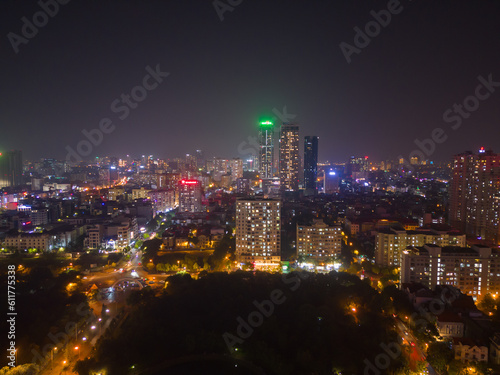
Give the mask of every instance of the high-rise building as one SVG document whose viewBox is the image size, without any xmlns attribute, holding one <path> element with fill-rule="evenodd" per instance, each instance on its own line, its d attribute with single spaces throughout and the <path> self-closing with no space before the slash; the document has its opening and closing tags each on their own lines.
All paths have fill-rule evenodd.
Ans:
<svg viewBox="0 0 500 375">
<path fill-rule="evenodd" d="M 262 121 L 259 125 L 259 144 L 260 148 L 259 153 L 259 163 L 260 179 L 270 179 L 273 177 L 274 159 L 274 124 L 270 121 Z"/>
<path fill-rule="evenodd" d="M 299 180 L 299 126 L 294 124 L 284 123 L 281 127 L 279 150 L 279 166 L 280 190 L 285 191 L 294 191 L 298 190 Z"/>
<path fill-rule="evenodd" d="M 0 188 L 7 187 L 17 186 L 23 184 L 22 175 L 23 167 L 22 156 L 22 152 L 18 150 L 14 150 L 0 153 Z"/>
<path fill-rule="evenodd" d="M 195 171 L 197 170 L 197 166 L 198 160 L 197 155 L 190 154 L 186 154 L 186 158 L 185 163 L 186 169 L 190 171 Z"/>
<path fill-rule="evenodd" d="M 477 155 L 470 152 L 457 155 L 454 158 L 450 191 L 450 221 L 451 225 L 469 235 L 474 236 L 495 244 L 500 245 L 500 154 L 496 154 L 481 147 Z"/>
<path fill-rule="evenodd" d="M 327 170 L 325 168 L 324 172 L 323 181 L 323 193 L 326 194 L 332 194 L 339 193 L 340 191 L 340 172 L 336 170 L 331 170 L 333 169 Z"/>
<path fill-rule="evenodd" d="M 318 154 L 318 136 L 306 136 L 304 144 L 304 187 L 306 190 L 310 189 L 316 191 L 317 172 Z"/>
<path fill-rule="evenodd" d="M 250 263 L 254 265 L 255 269 L 275 269 L 280 266 L 281 256 L 281 245 L 280 241 L 281 235 L 281 202 L 277 199 L 259 199 L 243 198 L 236 201 L 236 254 L 237 258 L 240 263 Z"/>
<path fill-rule="evenodd" d="M 463 247 L 442 247 L 430 244 L 419 247 L 410 247 L 401 253 L 401 283 L 420 283 L 431 289 L 439 285 L 449 285 L 459 288 L 461 292 L 470 295 L 475 299 L 488 293 L 495 295 L 500 292 L 500 255 L 497 250 L 481 245 L 476 245 L 471 248 Z"/>
<path fill-rule="evenodd" d="M 196 150 L 196 154 L 197 166 L 198 169 L 203 169 L 205 166 L 205 162 L 203 152 L 202 150 Z"/>
<path fill-rule="evenodd" d="M 321 220 L 315 220 L 311 226 L 297 224 L 297 237 L 296 241 L 297 255 L 306 257 L 317 260 L 325 260 L 330 257 L 334 257 L 341 254 L 342 230 L 340 226 L 328 226 Z"/>
<path fill-rule="evenodd" d="M 233 158 L 231 161 L 231 175 L 232 181 L 236 181 L 238 178 L 242 178 L 243 176 L 243 160 L 239 158 Z"/>
<path fill-rule="evenodd" d="M 201 197 L 201 183 L 197 180 L 186 180 L 184 179 L 178 182 L 179 196 L 179 212 L 202 212 Z"/>
</svg>

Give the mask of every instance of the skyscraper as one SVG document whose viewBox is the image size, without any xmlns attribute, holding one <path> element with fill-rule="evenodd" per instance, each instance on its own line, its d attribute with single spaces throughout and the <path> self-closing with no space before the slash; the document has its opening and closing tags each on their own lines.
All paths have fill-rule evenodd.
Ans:
<svg viewBox="0 0 500 375">
<path fill-rule="evenodd" d="M 279 166 L 280 190 L 285 191 L 294 191 L 298 190 L 299 180 L 299 126 L 294 124 L 283 123 L 281 127 L 279 150 Z"/>
<path fill-rule="evenodd" d="M 260 179 L 270 179 L 273 177 L 274 159 L 274 124 L 270 121 L 264 121 L 260 122 L 259 129 L 259 144 L 260 148 L 259 153 L 259 163 Z"/>
<path fill-rule="evenodd" d="M 22 185 L 23 181 L 22 180 L 23 163 L 22 160 L 22 152 L 18 150 L 9 151 L 0 153 L 0 188 L 7 187 Z"/>
<path fill-rule="evenodd" d="M 475 236 L 498 245 L 500 240 L 500 154 L 496 154 L 491 151 L 480 148 L 478 155 L 468 152 L 454 156 L 450 192 L 450 222 L 452 226 L 463 231 L 467 234 Z"/>
<path fill-rule="evenodd" d="M 281 245 L 280 240 L 281 228 L 280 224 L 281 218 L 281 202 L 277 199 L 238 199 L 236 202 L 236 254 L 237 258 L 240 263 L 252 263 L 256 269 L 274 269 L 280 266 Z"/>
<path fill-rule="evenodd" d="M 306 136 L 304 144 L 304 187 L 307 191 L 310 189 L 316 191 L 317 170 L 318 154 L 318 136 Z"/>
</svg>

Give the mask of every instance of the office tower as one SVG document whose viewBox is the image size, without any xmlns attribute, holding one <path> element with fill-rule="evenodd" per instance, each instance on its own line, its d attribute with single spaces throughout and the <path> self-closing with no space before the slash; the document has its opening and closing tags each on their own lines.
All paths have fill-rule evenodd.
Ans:
<svg viewBox="0 0 500 375">
<path fill-rule="evenodd" d="M 341 254 L 342 230 L 340 226 L 328 226 L 321 220 L 316 219 L 311 226 L 297 224 L 297 237 L 296 241 L 297 255 L 302 256 L 316 260 L 325 260 L 330 257 L 334 257 Z"/>
<path fill-rule="evenodd" d="M 17 186 L 23 184 L 22 175 L 23 168 L 22 159 L 22 152 L 18 150 L 9 151 L 0 153 L 0 188 L 7 187 Z"/>
<path fill-rule="evenodd" d="M 239 158 L 233 158 L 231 161 L 231 175 L 232 181 L 236 181 L 238 178 L 242 178 L 243 176 L 243 160 Z"/>
<path fill-rule="evenodd" d="M 333 170 L 324 170 L 323 187 L 323 193 L 326 194 L 330 194 L 339 193 L 340 189 L 340 172 Z"/>
<path fill-rule="evenodd" d="M 196 171 L 197 169 L 197 155 L 190 154 L 186 154 L 186 158 L 185 163 L 186 169 L 190 171 Z"/>
<path fill-rule="evenodd" d="M 500 246 L 500 154 L 496 154 L 481 147 L 478 154 L 468 152 L 454 156 L 450 192 L 450 221 L 451 225 L 469 235 L 474 236 Z"/>
<path fill-rule="evenodd" d="M 281 217 L 281 202 L 277 199 L 261 199 L 241 198 L 236 201 L 236 255 L 239 263 L 247 264 L 250 263 L 254 265 L 255 269 L 277 269 L 280 265 L 281 244 L 280 239 L 281 227 L 280 223 Z"/>
<path fill-rule="evenodd" d="M 259 131 L 259 144 L 260 148 L 259 153 L 259 163 L 260 179 L 270 179 L 273 177 L 274 159 L 274 124 L 270 121 L 264 121 L 260 122 Z"/>
<path fill-rule="evenodd" d="M 420 283 L 431 289 L 438 285 L 450 285 L 459 289 L 463 293 L 470 295 L 476 300 L 488 293 L 495 295 L 500 292 L 500 255 L 497 250 L 481 245 L 475 245 L 471 248 L 463 247 L 443 247 L 428 244 L 421 247 L 411 247 L 402 252 L 401 259 L 401 283 Z"/>
<path fill-rule="evenodd" d="M 198 169 L 201 169 L 205 168 L 205 161 L 204 157 L 203 152 L 202 150 L 196 150 L 196 154 L 197 166 Z"/>
<path fill-rule="evenodd" d="M 186 180 L 184 179 L 178 182 L 179 196 L 179 212 L 202 212 L 201 197 L 201 183 L 197 180 Z"/>
<path fill-rule="evenodd" d="M 299 125 L 284 123 L 281 127 L 279 150 L 279 165 L 280 191 L 294 191 L 298 190 L 299 174 Z"/>
<path fill-rule="evenodd" d="M 316 191 L 317 170 L 318 154 L 318 137 L 314 136 L 306 136 L 304 144 L 304 187 L 307 191 L 309 189 Z"/>
</svg>

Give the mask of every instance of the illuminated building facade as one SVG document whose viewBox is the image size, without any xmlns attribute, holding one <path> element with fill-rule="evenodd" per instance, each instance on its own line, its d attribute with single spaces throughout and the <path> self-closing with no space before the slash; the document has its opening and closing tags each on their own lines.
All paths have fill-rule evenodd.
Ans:
<svg viewBox="0 0 500 375">
<path fill-rule="evenodd" d="M 23 181 L 22 180 L 23 163 L 22 160 L 22 152 L 18 150 L 2 152 L 0 154 L 0 188 L 7 187 L 22 185 Z"/>
<path fill-rule="evenodd" d="M 323 190 L 324 194 L 330 194 L 339 193 L 340 189 L 340 174 L 338 171 L 329 169 L 331 170 L 325 170 L 324 172 L 323 185 Z"/>
<path fill-rule="evenodd" d="M 500 155 L 481 148 L 478 154 L 473 154 L 469 152 L 457 155 L 454 158 L 450 191 L 450 224 L 469 235 L 474 236 L 500 246 Z"/>
<path fill-rule="evenodd" d="M 202 212 L 201 195 L 201 183 L 197 180 L 186 180 L 184 179 L 178 182 L 179 198 L 179 212 Z"/>
<path fill-rule="evenodd" d="M 273 177 L 274 159 L 274 124 L 270 121 L 264 121 L 259 123 L 259 144 L 260 148 L 259 153 L 259 163 L 260 179 L 270 179 Z"/>
<path fill-rule="evenodd" d="M 252 199 L 238 199 L 236 202 L 236 255 L 239 263 L 250 263 L 254 265 L 255 269 L 275 269 L 280 266 L 281 256 L 281 201 L 277 199 Z"/>
<path fill-rule="evenodd" d="M 231 161 L 231 175 L 232 181 L 236 181 L 238 178 L 242 178 L 243 176 L 243 160 L 240 158 L 233 158 Z"/>
<path fill-rule="evenodd" d="M 455 231 L 415 230 L 401 230 L 392 228 L 388 229 L 379 230 L 376 235 L 375 250 L 375 263 L 381 266 L 387 267 L 392 266 L 399 266 L 401 254 L 406 248 L 422 246 L 429 244 L 442 247 L 451 246 L 455 246 L 462 247 L 466 246 L 466 235 Z"/>
<path fill-rule="evenodd" d="M 297 224 L 297 237 L 296 241 L 297 255 L 306 257 L 317 260 L 325 260 L 329 257 L 334 257 L 341 254 L 342 230 L 340 226 L 328 226 L 321 220 L 314 220 L 313 225 L 309 226 Z"/>
<path fill-rule="evenodd" d="M 307 190 L 311 190 L 316 191 L 317 170 L 318 156 L 318 136 L 306 136 L 304 143 L 304 188 Z"/>
<path fill-rule="evenodd" d="M 458 288 L 461 292 L 469 295 L 476 299 L 488 293 L 497 294 L 500 290 L 500 254 L 495 250 L 485 246 L 476 245 L 471 248 L 463 247 L 442 247 L 430 244 L 421 247 L 410 247 L 401 253 L 401 283 L 421 283 L 432 290 L 438 285 L 450 285 Z"/>
<path fill-rule="evenodd" d="M 281 127 L 279 150 L 279 166 L 280 190 L 285 191 L 294 191 L 298 190 L 299 180 L 299 125 L 284 123 Z"/>
</svg>

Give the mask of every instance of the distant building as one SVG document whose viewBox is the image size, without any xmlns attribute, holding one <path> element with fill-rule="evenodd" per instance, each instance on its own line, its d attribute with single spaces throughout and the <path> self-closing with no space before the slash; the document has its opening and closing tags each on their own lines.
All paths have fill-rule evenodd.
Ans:
<svg viewBox="0 0 500 375">
<path fill-rule="evenodd" d="M 231 174 L 226 174 L 221 176 L 220 185 L 222 187 L 228 189 L 230 188 L 232 182 L 232 178 Z"/>
<path fill-rule="evenodd" d="M 252 263 L 256 269 L 275 269 L 280 266 L 281 254 L 281 201 L 277 199 L 238 199 L 236 202 L 236 254 L 238 262 L 243 263 Z"/>
<path fill-rule="evenodd" d="M 301 225 L 297 224 L 297 236 L 296 241 L 297 255 L 319 260 L 340 255 L 342 238 L 342 230 L 340 226 L 328 226 L 321 220 L 314 220 L 313 225 L 309 226 Z"/>
<path fill-rule="evenodd" d="M 365 177 L 367 172 L 369 168 L 368 156 L 362 157 L 357 157 L 351 156 L 345 168 L 345 174 L 353 179 L 361 178 Z"/>
<path fill-rule="evenodd" d="M 201 195 L 201 183 L 197 180 L 184 180 L 184 179 L 178 182 L 179 198 L 179 212 L 202 212 Z"/>
<path fill-rule="evenodd" d="M 119 196 L 123 196 L 125 192 L 124 188 L 120 187 L 113 187 L 115 188 L 111 188 L 108 190 L 107 199 L 111 201 L 117 201 Z"/>
<path fill-rule="evenodd" d="M 299 126 L 294 124 L 283 123 L 281 127 L 279 150 L 279 167 L 280 189 L 282 191 L 297 191 L 299 186 L 299 167 L 300 163 L 299 148 Z"/>
<path fill-rule="evenodd" d="M 455 155 L 453 164 L 450 191 L 450 221 L 451 225 L 469 235 L 475 236 L 500 246 L 500 154 L 496 154 L 481 147 L 477 155 L 470 152 Z"/>
<path fill-rule="evenodd" d="M 46 224 L 49 222 L 48 211 L 48 210 L 44 208 L 40 208 L 38 209 L 31 209 L 30 213 L 30 217 L 33 226 L 38 226 Z"/>
<path fill-rule="evenodd" d="M 143 187 L 139 188 L 141 189 L 132 189 L 132 200 L 141 199 L 145 199 L 149 197 L 149 191 L 151 190 L 146 189 Z"/>
<path fill-rule="evenodd" d="M 318 154 L 318 136 L 306 136 L 304 142 L 304 189 L 312 191 L 316 191 L 317 174 Z"/>
<path fill-rule="evenodd" d="M 412 231 L 403 230 L 403 229 L 388 228 L 388 229 L 379 230 L 376 234 L 375 251 L 375 263 L 382 266 L 400 266 L 401 253 L 409 247 L 414 246 L 423 246 L 426 244 L 434 244 L 442 247 L 449 246 L 466 246 L 466 235 L 456 232 L 441 232 L 432 230 Z"/>
<path fill-rule="evenodd" d="M 248 194 L 250 191 L 250 180 L 246 178 L 240 178 L 236 180 L 236 190 L 238 194 Z"/>
<path fill-rule="evenodd" d="M 102 225 L 97 224 L 95 225 L 89 226 L 86 233 L 87 235 L 85 239 L 84 246 L 89 249 L 98 249 L 101 247 L 103 236 L 104 231 Z"/>
<path fill-rule="evenodd" d="M 238 178 L 242 178 L 243 176 L 243 160 L 239 158 L 233 158 L 231 161 L 231 177 L 232 181 L 236 181 Z"/>
<path fill-rule="evenodd" d="M 459 289 L 463 293 L 470 295 L 476 300 L 487 293 L 496 294 L 500 292 L 500 253 L 496 250 L 480 245 L 476 245 L 471 248 L 463 247 L 441 247 L 437 245 L 428 244 L 421 247 L 410 247 L 401 253 L 401 283 L 419 283 L 431 289 L 438 285 L 450 285 Z"/>
<path fill-rule="evenodd" d="M 23 180 L 22 175 L 23 169 L 22 152 L 18 150 L 13 151 L 0 152 L 0 188 L 17 186 L 23 184 Z"/>
<path fill-rule="evenodd" d="M 259 153 L 259 159 L 258 161 L 259 165 L 260 179 L 270 179 L 273 177 L 274 159 L 274 124 L 270 121 L 261 121 L 259 127 L 259 144 L 260 148 Z"/>
<path fill-rule="evenodd" d="M 175 191 L 171 189 L 162 189 L 160 190 L 153 190 L 149 192 L 149 196 L 153 205 L 154 213 L 170 211 L 175 207 Z"/>
<path fill-rule="evenodd" d="M 324 174 L 323 185 L 324 183 L 323 192 L 325 194 L 332 194 L 339 193 L 340 189 L 340 179 L 339 172 L 334 170 L 326 170 L 325 169 Z"/>
<path fill-rule="evenodd" d="M 45 233 L 42 234 L 38 233 L 22 233 L 14 235 L 7 235 L 4 242 L 4 246 L 7 248 L 15 249 L 19 250 L 36 249 L 40 251 L 47 251 L 51 249 L 51 240 L 49 235 Z"/>
</svg>

